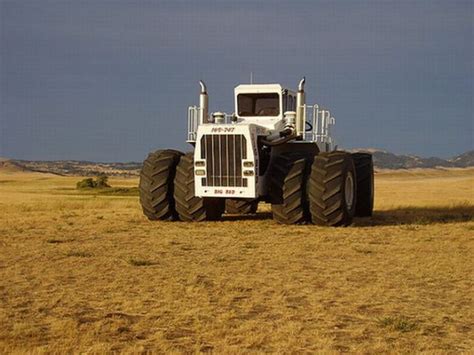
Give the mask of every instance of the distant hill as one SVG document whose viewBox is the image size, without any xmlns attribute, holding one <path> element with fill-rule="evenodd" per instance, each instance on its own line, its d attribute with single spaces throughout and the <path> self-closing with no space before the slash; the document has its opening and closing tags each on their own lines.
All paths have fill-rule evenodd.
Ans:
<svg viewBox="0 0 474 355">
<path fill-rule="evenodd" d="M 0 158 L 0 171 L 9 173 L 22 172 L 28 171 L 28 169 L 22 165 L 17 163 L 16 161 L 11 160 L 4 158 Z"/>
<path fill-rule="evenodd" d="M 141 162 L 128 162 L 124 163 L 118 162 L 111 163 L 67 160 L 63 161 L 43 161 L 11 160 L 0 157 L 0 171 L 11 172 L 32 171 L 50 173 L 62 175 L 95 176 L 101 174 L 105 174 L 111 176 L 123 176 L 125 177 L 138 176 L 141 168 Z M 445 159 L 434 157 L 425 158 L 413 155 L 398 155 L 382 150 L 370 148 L 364 149 L 356 149 L 351 151 L 365 151 L 373 154 L 375 169 L 401 169 L 424 168 L 461 168 L 474 167 L 474 150 L 462 154 L 449 159 Z"/>
<path fill-rule="evenodd" d="M 463 167 L 474 166 L 474 150 L 472 150 L 457 156 L 451 159 L 450 161 L 454 164 L 459 167 Z"/>
<path fill-rule="evenodd" d="M 132 162 L 126 163 L 108 163 L 84 161 L 76 161 L 72 160 L 62 161 L 40 161 L 18 160 L 7 160 L 3 162 L 20 167 L 25 171 L 29 171 L 49 173 L 60 175 L 94 176 L 105 174 L 111 176 L 122 176 L 126 177 L 133 176 L 138 176 L 141 168 L 141 163 Z M 3 170 L 0 164 L 0 171 L 4 171 Z"/>
<path fill-rule="evenodd" d="M 374 149 L 358 149 L 354 151 L 365 151 L 370 152 L 373 156 L 375 167 L 379 169 L 400 169 L 423 168 L 440 168 L 438 167 L 450 168 L 457 167 L 459 168 L 474 167 L 474 151 L 469 151 L 458 156 L 456 156 L 450 159 L 444 159 L 436 157 L 431 157 L 425 158 L 414 155 L 397 155 L 386 151 Z"/>
<path fill-rule="evenodd" d="M 379 169 L 402 169 L 425 168 L 465 168 L 474 166 L 474 150 L 462 154 L 449 159 L 444 159 L 435 157 L 423 158 L 416 155 L 397 155 L 383 150 L 371 149 L 356 149 L 352 151 L 365 151 L 369 152 L 373 155 L 375 167 Z"/>
</svg>

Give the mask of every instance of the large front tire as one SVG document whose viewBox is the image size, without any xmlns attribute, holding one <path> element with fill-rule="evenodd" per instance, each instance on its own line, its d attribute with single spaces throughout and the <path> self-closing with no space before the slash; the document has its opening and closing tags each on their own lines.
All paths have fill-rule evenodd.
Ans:
<svg viewBox="0 0 474 355">
<path fill-rule="evenodd" d="M 159 150 L 148 155 L 143 164 L 140 174 L 139 188 L 140 202 L 143 212 L 148 219 L 153 220 L 173 220 L 177 218 L 173 196 L 173 182 L 175 174 L 175 170 L 179 160 L 183 153 L 175 150 Z"/>
<path fill-rule="evenodd" d="M 194 153 L 188 153 L 181 157 L 176 169 L 176 175 L 174 181 L 174 197 L 176 206 L 176 210 L 181 221 L 194 221 L 217 220 L 222 216 L 224 209 L 225 199 L 221 198 L 202 198 L 195 196 L 194 175 Z"/>
<path fill-rule="evenodd" d="M 369 217 L 373 215 L 374 197 L 374 172 L 372 155 L 368 153 L 353 153 L 352 155 L 354 162 L 356 171 L 357 183 L 357 202 L 355 212 L 355 216 L 360 217 Z"/>
<path fill-rule="evenodd" d="M 325 153 L 321 153 L 315 157 L 314 161 L 311 168 L 311 172 L 307 190 L 308 191 L 309 207 L 311 215 L 311 219 L 314 224 L 326 226 L 346 226 L 352 223 L 352 220 L 355 213 L 357 193 L 356 174 L 354 163 L 350 153 L 339 151 Z"/>
<path fill-rule="evenodd" d="M 305 179 L 308 158 L 304 155 L 295 153 L 284 153 L 275 157 L 270 166 L 270 193 L 272 208 L 273 219 L 277 222 L 283 224 L 295 224 L 305 222 L 308 218 L 308 210 L 305 195 Z"/>
</svg>

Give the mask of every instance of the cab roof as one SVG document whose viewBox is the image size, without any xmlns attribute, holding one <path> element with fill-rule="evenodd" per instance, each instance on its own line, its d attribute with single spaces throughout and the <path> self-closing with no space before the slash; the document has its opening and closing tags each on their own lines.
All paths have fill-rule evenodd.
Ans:
<svg viewBox="0 0 474 355">
<path fill-rule="evenodd" d="M 284 89 L 288 90 L 288 92 L 294 95 L 297 94 L 292 90 L 288 89 L 279 84 L 241 84 L 235 87 L 235 92 L 236 94 L 243 93 L 265 93 L 274 92 L 281 93 Z"/>
</svg>

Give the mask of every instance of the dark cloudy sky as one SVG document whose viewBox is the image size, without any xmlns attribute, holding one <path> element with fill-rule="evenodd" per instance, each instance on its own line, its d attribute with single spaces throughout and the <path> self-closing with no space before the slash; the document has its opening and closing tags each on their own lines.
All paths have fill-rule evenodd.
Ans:
<svg viewBox="0 0 474 355">
<path fill-rule="evenodd" d="M 0 0 L 0 156 L 25 159 L 77 159 L 103 161 L 141 160 L 151 149 L 170 147 L 188 149 L 185 143 L 187 105 L 198 103 L 198 79 L 203 78 L 209 87 L 211 110 L 233 111 L 233 86 L 248 82 L 251 70 L 257 82 L 277 82 L 294 88 L 302 75 L 307 77 L 307 98 L 329 107 L 337 120 L 336 138 L 343 147 L 377 147 L 400 153 L 448 157 L 473 148 L 473 1 L 214 1 L 112 1 L 98 0 L 72 1 Z"/>
</svg>

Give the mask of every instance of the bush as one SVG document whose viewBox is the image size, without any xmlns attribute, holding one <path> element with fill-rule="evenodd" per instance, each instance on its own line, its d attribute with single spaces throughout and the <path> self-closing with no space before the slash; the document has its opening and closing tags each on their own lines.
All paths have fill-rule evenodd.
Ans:
<svg viewBox="0 0 474 355">
<path fill-rule="evenodd" d="M 100 175 L 96 177 L 95 181 L 91 178 L 87 178 L 77 182 L 76 187 L 77 189 L 102 188 L 108 188 L 112 187 L 108 184 L 108 177 L 105 175 Z"/>
<path fill-rule="evenodd" d="M 108 184 L 108 176 L 104 175 L 99 175 L 101 176 L 96 177 L 96 187 L 99 188 L 106 188 L 111 186 L 109 185 Z"/>
<path fill-rule="evenodd" d="M 86 178 L 81 181 L 77 182 L 76 187 L 78 188 L 76 189 L 92 188 L 96 187 L 96 182 L 91 178 Z"/>
</svg>

